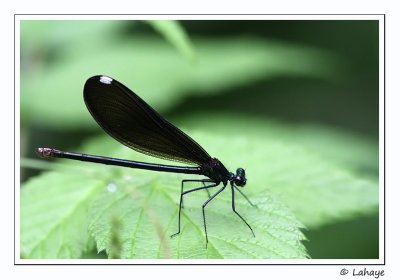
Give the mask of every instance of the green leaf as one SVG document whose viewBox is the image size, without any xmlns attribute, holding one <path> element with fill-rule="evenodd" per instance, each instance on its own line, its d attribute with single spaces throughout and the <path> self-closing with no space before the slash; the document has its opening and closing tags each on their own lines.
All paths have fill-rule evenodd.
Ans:
<svg viewBox="0 0 400 280">
<path fill-rule="evenodd" d="M 87 229 L 87 209 L 90 201 L 101 185 L 101 181 L 92 176 L 85 176 L 84 172 L 76 173 L 70 173 L 48 172 L 24 184 L 21 190 L 21 221 L 21 258 L 79 258 L 86 249 L 90 241 Z"/>
<path fill-rule="evenodd" d="M 161 34 L 174 46 L 181 52 L 181 54 L 191 61 L 193 61 L 195 57 L 195 53 L 194 48 L 187 34 L 183 28 L 178 21 L 164 20 L 149 20 L 146 22 L 150 25 Z"/>
<path fill-rule="evenodd" d="M 310 228 L 314 228 L 340 220 L 345 220 L 357 215 L 376 212 L 378 207 L 378 185 L 376 179 L 366 179 L 349 169 L 333 157 L 320 156 L 319 149 L 312 150 L 310 146 L 296 144 L 296 139 L 291 141 L 283 132 L 290 129 L 281 123 L 277 126 L 267 125 L 262 129 L 251 129 L 257 122 L 242 122 L 230 118 L 235 124 L 235 130 L 247 132 L 239 134 L 229 134 L 229 145 L 227 145 L 225 130 L 214 134 L 206 134 L 198 132 L 188 133 L 212 155 L 218 156 L 230 171 L 240 167 L 246 168 L 248 183 L 243 190 L 260 209 L 253 209 L 240 195 L 236 195 L 237 209 L 252 226 L 256 234 L 256 238 L 252 237 L 248 228 L 231 210 L 229 189 L 220 194 L 206 209 L 208 230 L 210 240 L 209 247 L 205 251 L 205 238 L 202 225 L 201 206 L 207 198 L 206 192 L 187 195 L 182 222 L 182 233 L 172 240 L 168 236 L 177 231 L 177 207 L 179 200 L 180 180 L 189 176 L 110 167 L 70 161 L 64 162 L 76 166 L 89 166 L 101 176 L 92 177 L 93 183 L 88 179 L 80 180 L 79 184 L 96 185 L 101 181 L 101 192 L 97 195 L 93 194 L 93 202 L 89 208 L 88 229 L 96 241 L 98 250 L 105 250 L 110 257 L 135 258 L 282 258 L 307 257 L 301 242 L 304 238 L 298 228 L 303 224 Z M 165 163 L 166 162 L 134 152 L 106 136 L 93 140 L 84 150 L 89 153 L 111 156 L 149 162 Z M 44 184 L 40 189 L 42 196 L 48 199 L 49 183 L 38 179 L 36 185 Z M 55 186 L 71 185 L 68 178 L 60 177 L 59 181 L 50 182 Z M 78 181 L 78 175 L 74 175 L 73 182 Z M 45 208 L 47 213 L 53 212 L 51 208 Z M 28 214 L 20 218 L 30 220 Z M 26 197 L 35 197 L 27 193 Z M 70 188 L 63 188 L 67 193 Z M 334 135 L 333 129 L 329 135 Z M 31 200 L 30 205 L 36 204 Z M 22 200 L 21 207 L 25 205 Z"/>
<path fill-rule="evenodd" d="M 330 53 L 316 49 L 265 40 L 258 40 L 250 38 L 242 38 L 218 40 L 194 40 L 199 60 L 194 64 L 189 64 L 162 40 L 152 40 L 140 37 L 130 40 L 116 43 L 112 46 L 98 46 L 95 52 L 73 55 L 64 63 L 46 68 L 29 77 L 21 77 L 21 118 L 40 125 L 41 127 L 50 126 L 56 129 L 63 123 L 62 129 L 84 127 L 93 127 L 94 122 L 90 117 L 82 100 L 82 89 L 87 78 L 96 74 L 108 74 L 128 86 L 159 111 L 163 111 L 178 103 L 187 95 L 219 94 L 221 91 L 253 83 L 266 78 L 273 78 L 279 76 L 296 76 L 320 78 L 333 80 L 337 78 L 337 67 L 342 66 L 341 60 Z"/>
<path fill-rule="evenodd" d="M 307 255 L 300 241 L 305 238 L 298 228 L 301 225 L 286 208 L 269 193 L 265 192 L 252 200 L 258 205 L 258 209 L 251 208 L 247 202 L 237 194 L 236 203 L 236 208 L 251 225 L 256 235 L 255 239 L 248 228 L 231 210 L 230 193 L 229 187 L 206 207 L 206 215 L 209 241 L 207 250 L 201 212 L 201 206 L 208 197 L 205 192 L 198 194 L 194 193 L 186 198 L 183 212 L 181 233 L 171 240 L 170 235 L 177 232 L 179 193 L 180 178 L 171 176 L 168 180 L 160 176 L 150 180 L 145 179 L 149 175 L 143 173 L 141 176 L 137 174 L 128 179 L 115 179 L 97 198 L 89 211 L 90 221 L 89 229 L 97 242 L 99 252 L 104 249 L 109 254 L 123 258 L 137 258 L 141 259 L 150 258 L 190 258 L 194 259 L 205 258 L 303 258 Z"/>
<path fill-rule="evenodd" d="M 212 155 L 216 156 L 231 170 L 235 170 L 238 166 L 246 168 L 250 185 L 246 187 L 246 192 L 256 195 L 267 189 L 279 197 L 294 213 L 299 220 L 308 228 L 316 228 L 342 220 L 346 220 L 359 215 L 372 213 L 378 211 L 378 179 L 373 176 L 368 176 L 358 171 L 366 166 L 377 166 L 377 142 L 374 146 L 369 140 L 357 135 L 327 127 L 321 130 L 315 129 L 316 138 L 321 140 L 307 144 L 306 139 L 313 136 L 308 134 L 311 127 L 305 124 L 303 132 L 300 125 L 294 126 L 278 122 L 265 122 L 259 121 L 255 118 L 236 118 L 230 115 L 223 117 L 216 114 L 211 122 L 204 123 L 204 117 L 191 122 L 187 117 L 185 124 L 191 123 L 193 127 L 205 127 L 214 133 L 214 137 L 205 137 L 209 134 L 197 133 L 189 133 Z M 355 156 L 365 153 L 360 159 L 350 157 L 347 153 L 352 150 Z M 232 129 L 243 132 L 245 136 L 232 135 Z M 138 153 L 128 158 L 142 158 Z M 227 126 L 228 123 L 235 123 L 235 128 Z M 229 145 L 226 144 L 226 135 L 229 135 Z M 329 137 L 318 137 L 318 135 L 329 135 Z M 126 157 L 125 152 L 118 156 Z M 144 159 L 153 162 L 153 158 Z M 348 138 L 353 140 L 345 142 Z M 326 149 L 321 148 L 326 144 Z M 113 149 L 109 145 L 108 150 Z M 367 163 L 362 161 L 368 159 Z"/>
<path fill-rule="evenodd" d="M 211 150 L 220 141 L 224 141 L 229 134 L 229 150 L 234 152 L 222 162 L 238 162 L 230 166 L 233 169 L 243 164 L 247 170 L 249 180 L 253 180 L 269 189 L 275 194 L 279 194 L 281 199 L 294 213 L 299 220 L 308 228 L 315 228 L 341 220 L 346 220 L 358 215 L 376 212 L 379 204 L 378 185 L 378 142 L 363 136 L 326 126 L 307 124 L 299 124 L 293 125 L 275 121 L 267 121 L 249 117 L 214 113 L 212 121 L 204 120 L 204 116 L 197 116 L 187 117 L 182 123 L 187 127 L 207 127 L 208 132 L 213 132 L 217 139 L 209 140 L 214 144 L 207 149 Z M 239 131 L 247 137 L 240 146 L 235 144 L 231 131 Z M 221 149 L 216 149 L 212 155 L 219 155 L 224 152 L 224 147 L 221 142 Z M 227 124 L 235 124 L 233 127 Z M 209 143 L 205 139 L 203 143 Z"/>
<path fill-rule="evenodd" d="M 60 216 L 52 218 L 51 223 L 46 219 L 36 218 L 37 222 L 30 226 L 21 227 L 21 235 L 32 237 L 30 242 L 22 242 L 23 251 L 32 252 L 27 244 L 40 244 L 41 249 L 51 245 L 56 250 L 62 245 L 45 238 L 56 227 L 62 229 L 69 216 L 81 201 L 93 201 L 89 209 L 88 216 L 89 231 L 96 241 L 98 250 L 106 250 L 110 257 L 135 258 L 306 258 L 307 254 L 301 241 L 305 238 L 298 228 L 302 226 L 285 206 L 271 194 L 262 182 L 253 181 L 248 186 L 249 191 L 253 187 L 259 190 L 257 195 L 249 196 L 259 208 L 254 210 L 240 195 L 236 193 L 236 209 L 253 227 L 256 237 L 255 239 L 244 223 L 232 212 L 229 187 L 206 208 L 209 239 L 208 249 L 205 249 L 205 238 L 202 223 L 201 206 L 207 198 L 206 193 L 194 193 L 186 198 L 182 220 L 182 230 L 180 235 L 172 239 L 168 237 L 177 231 L 177 214 L 179 198 L 180 180 L 191 177 L 174 174 L 170 174 L 93 165 L 92 171 L 102 175 L 86 177 L 84 172 L 81 176 L 60 176 L 57 184 L 55 174 L 54 181 L 44 177 L 29 182 L 24 188 L 25 197 L 32 197 L 30 201 L 21 199 L 21 208 L 25 209 L 21 218 L 23 224 L 31 220 L 31 211 L 25 210 L 28 205 L 43 205 L 39 209 L 45 213 L 58 213 L 54 208 L 61 209 L 57 197 L 69 196 L 69 192 L 75 188 L 81 190 L 83 198 L 79 196 L 65 202 L 69 204 Z M 150 161 L 146 156 L 134 152 L 112 141 L 99 138 L 85 149 L 88 153 L 96 153 L 103 142 L 114 157 L 131 158 Z M 49 191 L 49 184 L 60 187 L 58 196 L 45 194 Z M 87 224 L 82 222 L 75 228 L 78 232 L 70 236 L 82 236 L 81 230 Z M 198 135 L 200 139 L 209 143 L 213 141 L 211 136 Z M 33 190 L 42 193 L 40 197 L 30 195 Z M 40 257 L 56 257 L 52 251 L 50 255 L 40 255 Z M 69 161 L 78 166 L 89 164 Z M 215 148 L 220 149 L 223 141 L 219 141 Z M 49 227 L 43 228 L 43 223 L 50 223 Z M 31 236 L 30 231 L 40 231 Z M 164 162 L 153 158 L 151 161 Z M 42 254 L 46 254 L 46 250 L 41 250 Z M 24 254 L 28 257 L 36 254 Z M 55 197 L 57 203 L 52 202 Z M 96 194 L 100 187 L 101 192 Z"/>
</svg>

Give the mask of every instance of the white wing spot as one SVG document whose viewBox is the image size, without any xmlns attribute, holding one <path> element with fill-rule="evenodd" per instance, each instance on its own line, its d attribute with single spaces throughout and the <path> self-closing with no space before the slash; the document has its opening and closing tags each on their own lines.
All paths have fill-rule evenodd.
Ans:
<svg viewBox="0 0 400 280">
<path fill-rule="evenodd" d="M 111 84 L 113 80 L 112 78 L 105 76 L 101 76 L 100 78 L 100 82 L 106 84 Z"/>
</svg>

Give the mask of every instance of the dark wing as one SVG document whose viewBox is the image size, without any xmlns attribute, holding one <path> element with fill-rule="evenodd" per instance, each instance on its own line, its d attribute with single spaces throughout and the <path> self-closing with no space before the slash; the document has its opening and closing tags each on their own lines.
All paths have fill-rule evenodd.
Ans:
<svg viewBox="0 0 400 280">
<path fill-rule="evenodd" d="M 123 144 L 139 152 L 161 158 L 176 161 L 200 165 L 210 159 L 210 155 L 198 144 L 182 131 L 166 120 L 137 95 L 122 84 L 115 80 L 106 76 L 95 76 L 88 79 L 84 87 L 84 101 L 90 113 L 100 126 L 111 136 Z"/>
</svg>

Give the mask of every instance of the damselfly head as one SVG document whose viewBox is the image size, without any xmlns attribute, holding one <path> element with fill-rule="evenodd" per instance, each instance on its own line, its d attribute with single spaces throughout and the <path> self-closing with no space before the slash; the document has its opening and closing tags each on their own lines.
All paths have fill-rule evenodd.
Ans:
<svg viewBox="0 0 400 280">
<path fill-rule="evenodd" d="M 236 172 L 236 174 L 233 179 L 234 179 L 234 183 L 236 186 L 243 187 L 247 184 L 246 183 L 247 180 L 245 176 L 245 170 L 242 168 L 238 168 Z"/>
</svg>

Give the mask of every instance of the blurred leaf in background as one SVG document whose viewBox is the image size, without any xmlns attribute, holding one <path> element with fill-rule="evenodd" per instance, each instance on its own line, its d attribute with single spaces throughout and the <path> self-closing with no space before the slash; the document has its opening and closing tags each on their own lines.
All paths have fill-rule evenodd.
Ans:
<svg viewBox="0 0 400 280">
<path fill-rule="evenodd" d="M 103 251 L 111 258 L 378 258 L 378 173 L 378 21 L 56 21 L 21 21 L 21 151 L 23 171 L 21 191 L 21 256 L 25 258 L 79 258 L 96 255 L 93 251 Z M 97 126 L 84 106 L 82 91 L 85 79 L 97 74 L 107 74 L 123 83 L 192 136 L 213 156 L 217 157 L 231 170 L 244 166 L 249 179 L 245 191 L 259 206 L 258 211 L 239 201 L 240 211 L 255 227 L 255 239 L 230 211 L 229 191 L 209 207 L 210 247 L 205 251 L 200 206 L 206 198 L 203 194 L 193 195 L 185 206 L 182 233 L 178 238 L 168 238 L 176 229 L 180 180 L 188 177 L 62 161 L 49 171 L 38 176 L 33 167 L 39 168 L 42 164 L 24 158 L 31 157 L 36 146 L 47 146 L 102 155 L 154 162 L 160 161 L 131 151 L 106 136 L 85 140 L 96 132 L 104 134 Z M 368 244 L 368 252 L 360 240 Z M 358 246 L 348 246 L 358 240 Z"/>
</svg>

